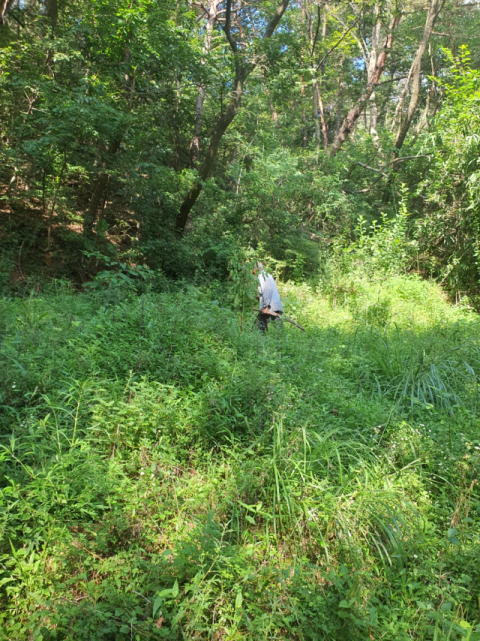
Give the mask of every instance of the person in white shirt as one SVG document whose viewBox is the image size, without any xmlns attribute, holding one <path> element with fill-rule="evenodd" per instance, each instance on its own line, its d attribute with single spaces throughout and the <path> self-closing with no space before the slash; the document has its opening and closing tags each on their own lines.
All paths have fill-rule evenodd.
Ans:
<svg viewBox="0 0 480 641">
<path fill-rule="evenodd" d="M 252 273 L 257 274 L 258 284 L 259 312 L 256 321 L 257 327 L 263 332 L 268 329 L 268 323 L 272 320 L 274 320 L 283 314 L 283 308 L 275 282 L 272 276 L 264 271 L 262 263 L 257 263 Z"/>
</svg>

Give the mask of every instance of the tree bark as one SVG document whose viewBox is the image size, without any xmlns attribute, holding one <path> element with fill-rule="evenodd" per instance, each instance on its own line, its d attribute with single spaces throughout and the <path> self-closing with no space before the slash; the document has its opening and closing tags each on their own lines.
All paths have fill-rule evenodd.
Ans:
<svg viewBox="0 0 480 641">
<path fill-rule="evenodd" d="M 101 172 L 96 181 L 87 212 L 84 217 L 83 224 L 83 233 L 86 237 L 92 235 L 97 212 L 101 202 L 104 193 L 109 181 L 109 175 L 105 168 Z M 111 143 L 107 153 L 109 158 L 116 154 L 120 146 L 121 140 L 118 138 Z"/>
<path fill-rule="evenodd" d="M 318 83 L 315 77 L 312 80 L 312 100 L 313 116 L 315 128 L 315 142 L 317 147 L 319 147 L 321 134 L 320 132 L 319 111 L 319 106 L 318 101 L 319 93 L 317 92 L 318 88 Z"/>
<path fill-rule="evenodd" d="M 319 110 L 321 126 L 323 142 L 324 149 L 327 150 L 328 146 L 328 132 L 324 115 L 324 111 L 323 102 L 321 96 L 319 83 L 317 80 L 316 90 L 317 88 L 317 99 Z"/>
<path fill-rule="evenodd" d="M 58 5 L 57 0 L 46 0 L 45 3 L 46 11 L 46 15 L 50 18 L 52 29 L 52 31 L 55 27 L 57 22 L 58 16 Z"/>
<path fill-rule="evenodd" d="M 420 87 L 420 79 L 421 61 L 435 24 L 437 18 L 444 4 L 444 0 L 430 0 L 423 35 L 413 60 L 409 74 L 409 78 L 412 82 L 410 97 L 410 101 L 405 116 L 401 121 L 397 131 L 394 145 L 396 150 L 393 155 L 397 157 L 408 132 L 417 106 Z M 409 83 L 408 79 L 406 87 Z"/>
<path fill-rule="evenodd" d="M 176 229 L 183 232 L 185 228 L 190 212 L 202 190 L 203 183 L 207 178 L 212 167 L 223 135 L 239 110 L 245 81 L 249 75 L 255 68 L 257 63 L 253 61 L 240 66 L 237 45 L 230 31 L 231 9 L 231 0 L 227 0 L 225 23 L 223 28 L 228 41 L 236 58 L 235 63 L 236 69 L 234 85 L 230 102 L 226 110 L 220 117 L 214 128 L 210 141 L 209 147 L 199 169 L 199 179 L 194 183 L 181 204 L 176 220 Z M 273 34 L 288 6 L 290 0 L 282 0 L 269 22 L 263 36 L 264 40 L 270 38 Z"/>
<path fill-rule="evenodd" d="M 194 133 L 190 145 L 190 158 L 191 166 L 195 167 L 199 161 L 200 151 L 200 138 L 203 121 L 205 90 L 203 83 L 199 83 L 197 91 L 197 96 L 195 106 L 195 114 Z M 218 5 L 221 0 L 212 0 L 209 5 L 205 34 L 203 50 L 205 54 L 209 53 L 211 46 L 211 39 L 214 26 L 217 19 L 218 11 Z M 205 64 L 205 59 L 202 59 L 202 64 Z"/>
<path fill-rule="evenodd" d="M 392 48 L 394 32 L 400 21 L 400 16 L 396 16 L 392 21 L 390 25 L 389 31 L 385 39 L 384 44 L 375 60 L 375 66 L 370 67 L 370 74 L 367 81 L 367 87 L 355 104 L 346 116 L 334 140 L 330 149 L 330 153 L 333 157 L 336 155 L 351 132 L 377 85 L 385 65 L 387 51 Z"/>
<path fill-rule="evenodd" d="M 14 0 L 0 0 L 0 26 L 7 23 L 7 16 L 14 3 Z"/>
<path fill-rule="evenodd" d="M 430 108 L 430 104 L 435 90 L 435 80 L 433 79 L 431 83 L 430 87 L 427 93 L 426 103 L 423 111 L 419 119 L 415 128 L 414 139 L 416 140 L 422 129 L 427 125 Z M 432 77 L 435 78 L 435 71 L 432 53 L 431 43 L 429 42 L 428 46 L 429 48 L 429 53 L 430 61 L 431 65 Z"/>
<path fill-rule="evenodd" d="M 339 81 L 337 98 L 336 103 L 336 110 L 335 133 L 335 140 L 339 134 L 341 126 L 341 116 L 343 105 L 343 58 L 341 62 L 341 67 L 339 75 Z"/>
<path fill-rule="evenodd" d="M 304 105 L 304 98 L 305 92 L 303 74 L 300 77 L 300 91 L 302 107 L 302 147 L 305 149 L 308 143 L 307 138 L 306 117 Z"/>
<path fill-rule="evenodd" d="M 320 114 L 323 144 L 325 150 L 329 149 L 328 148 L 328 132 L 325 119 L 323 102 L 321 94 L 321 87 L 324 80 L 325 72 L 325 60 L 324 56 L 319 65 L 320 77 L 317 82 L 317 91 L 319 110 Z M 324 11 L 322 18 L 322 41 L 324 41 L 326 36 L 326 14 Z"/>
<path fill-rule="evenodd" d="M 176 221 L 176 228 L 183 231 L 186 225 L 190 211 L 201 192 L 203 186 L 202 184 L 207 178 L 213 165 L 222 138 L 229 125 L 231 124 L 240 107 L 244 82 L 250 71 L 245 70 L 241 70 L 235 81 L 235 88 L 232 93 L 232 97 L 227 109 L 219 119 L 213 132 L 207 152 L 199 170 L 199 180 L 194 183 L 181 205 Z"/>
<path fill-rule="evenodd" d="M 204 106 L 205 92 L 203 85 L 199 85 L 197 91 L 197 95 L 195 107 L 195 116 L 194 133 L 190 145 L 190 158 L 191 166 L 195 167 L 198 162 L 200 153 L 200 145 L 199 140 L 202 127 Z"/>
<path fill-rule="evenodd" d="M 272 100 L 270 94 L 265 78 L 264 70 L 262 68 L 261 74 L 265 92 L 273 120 L 277 129 L 281 128 L 278 119 L 278 115 L 276 111 Z"/>
</svg>

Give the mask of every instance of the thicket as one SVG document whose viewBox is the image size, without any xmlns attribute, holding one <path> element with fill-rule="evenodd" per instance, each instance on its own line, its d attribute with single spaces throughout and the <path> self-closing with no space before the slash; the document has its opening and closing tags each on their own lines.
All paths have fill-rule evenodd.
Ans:
<svg viewBox="0 0 480 641">
<path fill-rule="evenodd" d="M 81 286 L 110 264 L 145 265 L 175 279 L 227 278 L 229 262 L 250 250 L 275 262 L 284 280 L 316 279 L 335 247 L 355 241 L 360 215 L 368 231 L 375 220 L 394 219 L 403 201 L 408 212 L 409 270 L 440 280 L 455 301 L 466 295 L 475 306 L 479 276 L 477 264 L 478 162 L 478 17 L 476 7 L 434 2 L 413 12 L 390 3 L 341 6 L 300 2 L 234 4 L 212 0 L 207 7 L 193 2 L 72 2 L 7 2 L 1 5 L 0 47 L 1 121 L 0 172 L 2 212 L 0 222 L 0 285 L 4 292 L 38 290 L 50 277 L 67 278 Z M 189 212 L 183 237 L 178 228 L 179 214 L 194 189 L 202 189 Z M 276 8 L 285 9 L 269 38 L 260 38 Z M 233 85 L 241 80 L 242 102 L 237 105 Z M 393 39 L 383 50 L 380 44 L 384 36 Z"/>
</svg>

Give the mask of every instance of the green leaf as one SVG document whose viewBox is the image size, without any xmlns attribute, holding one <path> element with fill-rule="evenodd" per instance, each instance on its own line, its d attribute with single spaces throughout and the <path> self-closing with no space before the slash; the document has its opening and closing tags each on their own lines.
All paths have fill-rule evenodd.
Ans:
<svg viewBox="0 0 480 641">
<path fill-rule="evenodd" d="M 178 582 L 176 579 L 172 590 L 172 597 L 175 598 L 178 596 L 179 592 L 179 587 Z"/>
<path fill-rule="evenodd" d="M 163 599 L 159 596 L 155 598 L 153 605 L 152 614 L 153 618 L 155 618 L 156 614 L 158 611 L 163 601 Z"/>
</svg>

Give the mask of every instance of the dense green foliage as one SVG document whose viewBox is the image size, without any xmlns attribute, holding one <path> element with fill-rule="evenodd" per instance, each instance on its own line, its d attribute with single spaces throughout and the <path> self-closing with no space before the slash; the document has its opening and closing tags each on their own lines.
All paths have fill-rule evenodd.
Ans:
<svg viewBox="0 0 480 641">
<path fill-rule="evenodd" d="M 84 255 L 96 251 L 112 260 L 150 266 L 173 278 L 226 278 L 229 262 L 251 247 L 258 256 L 275 260 L 282 278 L 300 281 L 317 273 L 333 242 L 354 240 L 359 215 L 367 222 L 396 215 L 404 183 L 410 247 L 408 269 L 440 279 L 457 300 L 466 294 L 475 305 L 480 274 L 477 266 L 478 156 L 478 7 L 445 3 L 436 21 L 419 67 L 419 84 L 408 132 L 400 150 L 395 151 L 398 125 L 407 118 L 407 107 L 414 98 L 413 62 L 424 26 L 426 5 L 399 6 L 391 2 L 341 5 L 292 0 L 271 38 L 261 40 L 265 25 L 277 6 L 274 1 L 233 3 L 229 37 L 237 43 L 235 56 L 225 32 L 226 1 L 210 0 L 206 6 L 189 0 L 93 1 L 5 2 L 9 8 L 0 27 L 0 176 L 2 212 L 0 220 L 0 288 L 22 291 L 53 276 L 69 278 L 80 284 L 90 280 L 105 264 Z M 370 81 L 372 65 L 390 28 L 395 54 L 388 52 L 373 92 L 365 103 L 361 97 Z M 175 231 L 175 219 L 191 185 L 200 183 L 201 192 L 190 211 L 184 237 Z M 239 69 L 244 69 L 243 96 L 228 126 L 220 131 Z M 355 126 L 338 139 L 354 105 L 360 105 Z M 220 135 L 211 166 L 202 174 L 209 144 Z"/>
<path fill-rule="evenodd" d="M 437 118 L 435 131 L 425 134 L 422 140 L 425 152 L 431 154 L 432 162 L 429 170 L 419 187 L 419 192 L 425 200 L 426 217 L 417 221 L 417 234 L 421 251 L 430 256 L 429 273 L 438 277 L 460 296 L 475 290 L 478 281 L 480 189 L 479 160 L 480 142 L 480 73 L 470 67 L 468 51 L 463 48 L 460 64 L 456 64 L 449 55 L 452 68 L 448 79 L 443 85 L 446 95 L 446 104 Z M 431 252 L 431 246 L 436 246 L 435 252 Z"/>
<path fill-rule="evenodd" d="M 480 641 L 479 340 L 480 278 L 480 24 L 478 3 L 447 0 L 340 2 L 303 0 L 0 0 L 0 641 L 138 641 L 144 639 L 387 641 Z M 255 325 L 257 260 L 277 279 L 286 315 L 306 330 L 277 319 L 263 335 Z"/>
<path fill-rule="evenodd" d="M 323 291 L 285 285 L 281 292 L 289 315 L 300 316 L 307 332 L 274 324 L 265 337 L 245 324 L 243 332 L 220 291 L 179 287 L 170 293 L 134 295 L 120 285 L 76 297 L 60 284 L 56 292 L 5 303 L 1 307 L 2 345 L 2 540 L 3 638 L 63 639 L 198 638 L 239 639 L 477 639 L 471 628 L 478 619 L 480 497 L 476 480 L 480 466 L 480 445 L 477 414 L 479 354 L 477 317 L 467 310 L 450 308 L 436 287 L 414 278 L 391 276 L 381 284 L 354 278 L 349 293 L 324 280 Z"/>
</svg>

